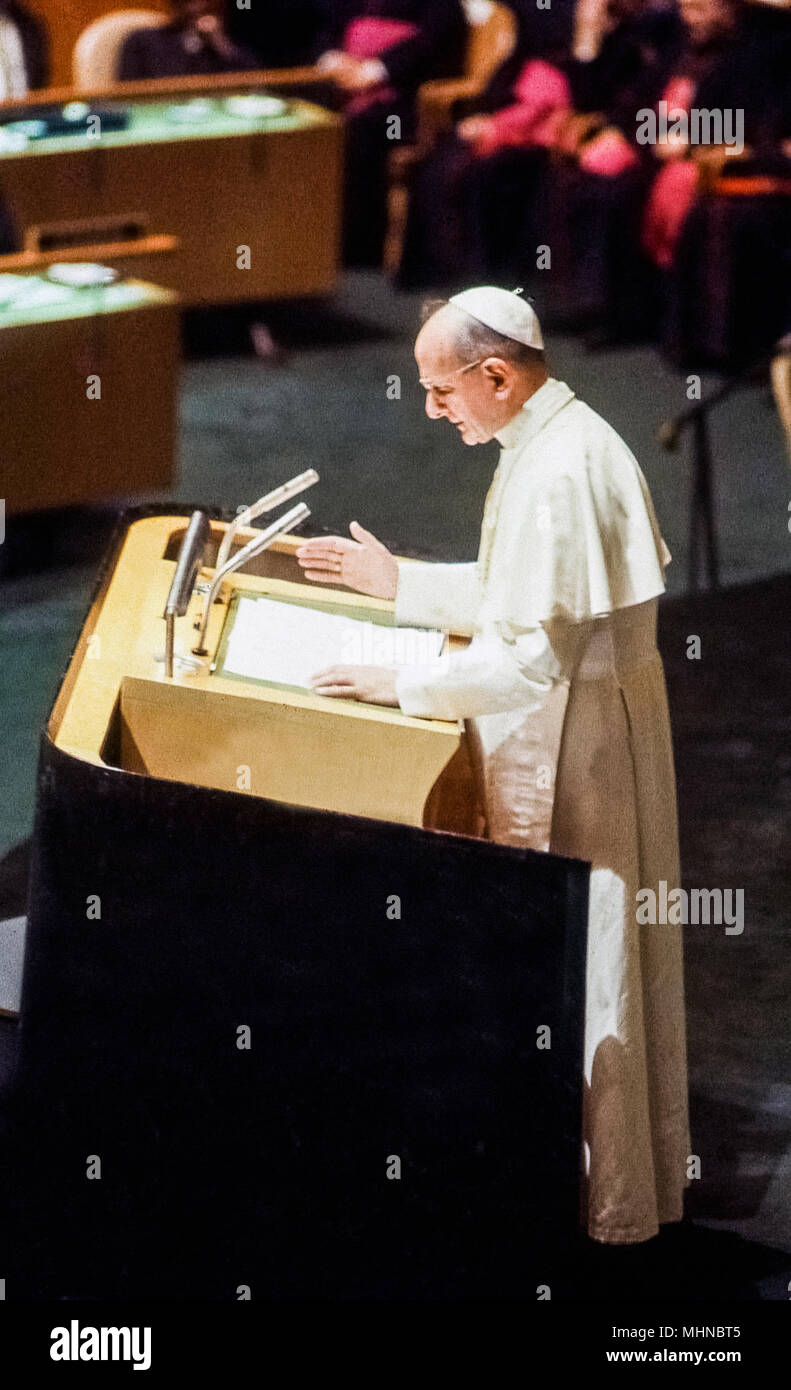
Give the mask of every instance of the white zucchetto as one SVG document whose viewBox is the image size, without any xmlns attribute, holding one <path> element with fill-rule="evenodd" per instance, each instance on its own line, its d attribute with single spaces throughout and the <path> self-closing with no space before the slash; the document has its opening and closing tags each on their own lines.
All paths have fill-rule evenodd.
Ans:
<svg viewBox="0 0 791 1390">
<path fill-rule="evenodd" d="M 520 293 L 492 286 L 480 286 L 465 290 L 451 297 L 449 303 L 463 310 L 482 324 L 502 335 L 530 347 L 541 350 L 544 346 L 540 325 L 536 314 L 529 302 L 520 297 Z"/>
</svg>

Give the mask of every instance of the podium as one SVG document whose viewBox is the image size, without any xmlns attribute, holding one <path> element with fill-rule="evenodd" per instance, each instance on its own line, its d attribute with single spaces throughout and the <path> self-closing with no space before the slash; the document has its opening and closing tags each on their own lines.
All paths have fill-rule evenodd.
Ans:
<svg viewBox="0 0 791 1390">
<path fill-rule="evenodd" d="M 396 710 L 333 700 L 308 693 L 218 676 L 213 669 L 234 594 L 266 595 L 280 601 L 313 604 L 367 620 L 392 614 L 392 604 L 343 590 L 333 592 L 305 583 L 294 554 L 301 541 L 287 536 L 226 582 L 223 601 L 213 605 L 206 636 L 207 659 L 196 672 L 178 660 L 191 657 L 202 600 L 196 593 L 176 629 L 177 677 L 163 680 L 163 614 L 186 524 L 182 517 L 162 515 L 131 523 L 112 573 L 93 608 L 54 711 L 51 728 L 56 746 L 78 757 L 108 763 L 126 771 L 235 792 L 242 785 L 253 794 L 285 803 L 420 826 L 441 790 L 446 803 L 449 791 L 434 787 L 440 778 L 455 785 L 463 775 L 458 724 L 408 718 Z M 216 558 L 223 530 L 215 526 L 207 558 Z M 257 532 L 240 529 L 236 549 Z"/>
<path fill-rule="evenodd" d="M 174 509 L 165 514 L 142 510 L 124 516 L 42 740 L 19 1057 L 3 1143 L 14 1169 L 5 1266 L 7 1298 L 295 1298 L 534 1298 L 543 1284 L 557 1297 L 578 1227 L 588 866 L 491 843 L 463 831 L 466 770 L 461 726 L 225 678 L 216 653 L 237 591 L 391 614 L 393 605 L 303 582 L 288 536 L 229 579 L 208 625 L 208 665 L 192 673 L 177 661 L 172 681 L 162 675 L 162 611 L 188 518 Z M 177 658 L 190 650 L 196 600 L 175 631 Z M 216 518 L 206 559 L 212 565 L 226 523 Z M 250 784 L 236 785 L 243 764 Z"/>
</svg>

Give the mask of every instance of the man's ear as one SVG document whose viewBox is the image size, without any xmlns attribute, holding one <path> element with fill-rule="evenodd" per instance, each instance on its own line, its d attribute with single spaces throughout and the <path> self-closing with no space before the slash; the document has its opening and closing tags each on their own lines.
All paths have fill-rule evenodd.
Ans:
<svg viewBox="0 0 791 1390">
<path fill-rule="evenodd" d="M 513 373 L 513 368 L 506 360 L 492 356 L 485 359 L 482 365 L 482 370 L 490 379 L 497 390 L 501 390 L 510 385 Z"/>
</svg>

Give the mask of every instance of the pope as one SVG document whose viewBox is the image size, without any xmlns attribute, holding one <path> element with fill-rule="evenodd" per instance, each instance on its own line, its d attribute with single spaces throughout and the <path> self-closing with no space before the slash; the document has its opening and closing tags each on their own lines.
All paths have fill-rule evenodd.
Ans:
<svg viewBox="0 0 791 1390">
<path fill-rule="evenodd" d="M 502 450 L 485 506 L 478 561 L 454 565 L 397 560 L 375 537 L 353 522 L 350 537 L 314 538 L 296 552 L 307 578 L 394 600 L 397 624 L 443 628 L 471 638 L 468 647 L 429 665 L 390 669 L 337 665 L 313 678 L 318 694 L 400 707 L 407 716 L 462 720 L 487 836 L 496 842 L 588 860 L 592 866 L 589 905 L 585 1037 L 583 1196 L 587 1233 L 600 1243 L 633 1244 L 653 1237 L 662 1223 L 680 1221 L 690 1153 L 681 932 L 677 925 L 639 925 L 636 916 L 639 890 L 680 882 L 674 766 L 664 674 L 656 643 L 657 603 L 670 557 L 659 531 L 647 485 L 634 457 L 614 430 L 547 370 L 540 326 L 530 303 L 504 289 L 477 286 L 430 310 L 414 349 L 430 419 L 449 419 L 469 446 L 497 438 Z"/>
</svg>

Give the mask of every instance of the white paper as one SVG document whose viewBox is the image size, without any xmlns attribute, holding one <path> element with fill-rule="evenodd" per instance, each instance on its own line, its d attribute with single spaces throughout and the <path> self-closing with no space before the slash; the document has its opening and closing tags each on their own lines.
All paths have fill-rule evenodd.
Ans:
<svg viewBox="0 0 791 1390">
<path fill-rule="evenodd" d="M 389 627 L 311 608 L 270 599 L 241 597 L 238 602 L 234 623 L 227 645 L 223 667 L 224 673 L 311 689 L 311 677 L 330 666 L 341 664 L 385 666 L 389 667 L 431 663 L 440 659 L 445 639 L 443 632 L 425 629 Z"/>
</svg>

